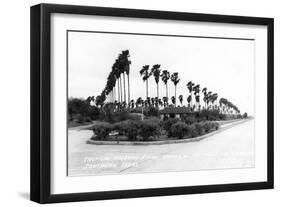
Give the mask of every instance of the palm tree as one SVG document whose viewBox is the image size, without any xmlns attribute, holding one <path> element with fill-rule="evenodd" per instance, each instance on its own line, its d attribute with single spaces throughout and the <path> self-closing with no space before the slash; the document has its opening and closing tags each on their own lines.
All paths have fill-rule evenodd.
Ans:
<svg viewBox="0 0 281 207">
<path fill-rule="evenodd" d="M 172 95 L 171 100 L 174 105 L 176 104 L 176 100 L 175 96 L 173 96 Z"/>
<path fill-rule="evenodd" d="M 91 96 L 91 99 L 92 103 L 95 103 L 95 96 Z"/>
<path fill-rule="evenodd" d="M 188 107 L 191 107 L 191 98 L 192 100 L 191 95 L 190 95 L 187 97 Z"/>
<path fill-rule="evenodd" d="M 122 89 L 121 74 L 120 74 L 118 79 L 119 89 L 120 97 L 119 101 L 120 103 L 123 102 L 123 98 Z"/>
<path fill-rule="evenodd" d="M 213 108 L 217 108 L 215 103 L 215 107 L 214 104 L 217 100 L 218 96 L 217 92 L 216 94 L 215 92 L 213 95 L 212 93 L 211 99 L 212 105 L 213 103 Z"/>
<path fill-rule="evenodd" d="M 159 64 L 155 64 L 155 66 L 154 64 L 151 70 L 151 74 L 154 76 L 157 87 L 157 99 L 158 100 L 159 95 L 159 80 L 161 72 L 160 67 L 160 65 Z M 157 103 L 159 102 L 157 101 L 157 102 L 156 105 L 158 107 L 157 105 L 158 105 Z"/>
<path fill-rule="evenodd" d="M 168 105 L 168 97 L 162 97 L 163 103 L 164 103 L 164 107 L 167 107 Z"/>
<path fill-rule="evenodd" d="M 98 95 L 100 96 L 97 96 L 95 101 L 97 106 L 100 106 L 100 108 L 103 106 L 104 102 L 102 95 Z"/>
<path fill-rule="evenodd" d="M 223 104 L 221 100 L 223 99 L 220 99 L 219 101 L 219 105 L 220 113 L 221 113 L 225 112 L 223 110 Z"/>
<path fill-rule="evenodd" d="M 178 73 L 176 72 L 171 75 L 171 80 L 174 84 L 175 88 L 175 97 L 177 97 L 176 94 L 176 87 L 180 80 L 178 77 Z M 176 98 L 175 100 L 175 107 L 176 105 Z"/>
<path fill-rule="evenodd" d="M 202 90 L 202 91 L 204 95 L 203 100 L 205 104 L 205 108 L 207 108 L 206 104 L 207 100 L 207 89 L 205 86 Z"/>
<path fill-rule="evenodd" d="M 179 95 L 179 100 L 181 104 L 182 107 L 183 97 L 182 95 Z"/>
<path fill-rule="evenodd" d="M 91 104 L 92 101 L 94 104 L 95 100 L 95 96 L 90 96 L 88 97 L 87 97 L 86 102 L 88 105 L 92 105 Z"/>
<path fill-rule="evenodd" d="M 220 106 L 221 105 L 223 109 L 222 110 L 224 114 L 226 111 L 229 111 L 227 110 L 228 106 L 229 103 L 227 99 L 223 98 L 221 98 L 219 102 L 220 102 Z"/>
<path fill-rule="evenodd" d="M 159 105 L 159 98 L 157 97 L 155 97 L 155 107 L 158 107 Z M 160 100 L 161 100 L 161 99 L 160 98 Z"/>
<path fill-rule="evenodd" d="M 144 101 L 145 100 L 141 99 L 141 104 L 142 108 L 144 105 Z"/>
<path fill-rule="evenodd" d="M 115 105 L 114 109 L 118 108 L 116 109 L 118 109 L 119 107 L 119 103 L 116 99 L 114 102 L 114 107 Z"/>
<path fill-rule="evenodd" d="M 195 84 L 191 81 L 189 81 L 186 85 L 189 91 L 190 96 L 189 94 L 190 99 L 189 97 L 190 102 L 189 100 L 190 107 L 192 107 L 192 95 L 193 87 Z"/>
<path fill-rule="evenodd" d="M 136 107 L 140 107 L 141 104 L 142 106 L 143 101 L 141 97 L 139 97 L 136 101 Z"/>
<path fill-rule="evenodd" d="M 149 97 L 147 97 L 146 101 L 149 107 L 151 106 L 151 98 Z"/>
<path fill-rule="evenodd" d="M 135 103 L 133 99 L 130 101 L 130 107 L 133 108 L 135 107 Z"/>
<path fill-rule="evenodd" d="M 210 90 L 207 94 L 207 106 L 209 110 L 209 104 L 211 100 L 212 92 Z"/>
<path fill-rule="evenodd" d="M 196 103 L 197 110 L 198 108 L 199 110 L 200 100 L 200 86 L 198 83 L 195 87 L 194 85 L 193 92 L 194 90 L 194 95 Z"/>
<path fill-rule="evenodd" d="M 117 79 L 118 93 L 118 102 L 122 102 L 122 90 L 121 75 L 121 71 L 119 67 L 119 61 L 120 60 L 116 59 L 114 64 L 113 67 L 114 72 L 115 76 L 116 81 Z"/>
<path fill-rule="evenodd" d="M 163 103 L 161 99 L 159 97 L 158 102 L 158 103 L 162 108 L 163 104 Z"/>
<path fill-rule="evenodd" d="M 124 100 L 123 100 L 126 104 L 127 99 L 126 101 L 126 92 L 125 77 L 125 66 L 126 52 L 124 51 L 122 51 L 121 55 L 120 53 L 118 57 L 119 67 L 120 73 L 123 74 L 123 84 L 124 96 Z"/>
<path fill-rule="evenodd" d="M 110 95 L 110 100 L 111 102 L 115 101 L 112 99 L 114 99 L 113 94 L 113 89 L 115 85 L 116 80 L 115 79 L 114 71 L 111 71 L 107 79 L 106 88 L 105 86 L 104 92 L 105 90 L 105 95 L 108 96 Z"/>
<path fill-rule="evenodd" d="M 90 96 L 88 97 L 87 98 L 85 102 L 88 104 L 86 105 L 90 105 L 91 100 L 91 96 Z"/>
<path fill-rule="evenodd" d="M 151 99 L 151 103 L 153 107 L 155 103 L 155 101 L 156 99 L 152 97 Z"/>
<path fill-rule="evenodd" d="M 125 73 L 127 74 L 128 88 L 128 104 L 130 101 L 130 81 L 129 77 L 130 73 L 130 66 L 131 62 L 128 58 L 130 57 L 129 52 L 129 50 L 124 50 L 126 51 L 122 51 L 124 59 L 124 63 L 125 67 L 124 65 Z"/>
<path fill-rule="evenodd" d="M 148 98 L 148 80 L 151 75 L 151 73 L 149 73 L 149 65 L 145 65 L 140 71 L 140 75 L 143 76 L 143 81 L 146 81 L 146 98 Z"/>
<path fill-rule="evenodd" d="M 228 114 L 230 112 L 232 114 L 234 110 L 238 115 L 240 112 L 240 111 L 238 107 L 231 102 L 224 98 L 220 98 L 219 102 L 220 106 L 224 109 L 221 110 L 224 114 L 225 110 Z"/>
<path fill-rule="evenodd" d="M 114 75 L 115 85 L 114 89 L 115 93 L 115 101 L 117 98 L 118 102 L 120 98 L 119 89 L 118 78 L 116 64 L 115 62 L 112 67 L 112 72 Z M 116 82 L 117 84 L 117 91 L 118 93 L 116 98 Z"/>
<path fill-rule="evenodd" d="M 166 96 L 168 99 L 168 83 L 167 85 L 169 78 L 170 80 L 170 75 L 169 71 L 165 70 L 163 70 L 161 76 L 162 81 L 163 81 L 166 86 Z"/>
</svg>

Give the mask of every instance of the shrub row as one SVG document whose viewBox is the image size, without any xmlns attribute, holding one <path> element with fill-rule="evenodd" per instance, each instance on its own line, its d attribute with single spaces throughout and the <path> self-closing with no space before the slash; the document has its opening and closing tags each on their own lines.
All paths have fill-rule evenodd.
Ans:
<svg viewBox="0 0 281 207">
<path fill-rule="evenodd" d="M 219 124 L 216 122 L 207 121 L 205 122 L 193 122 L 192 124 L 188 124 L 184 122 L 177 119 L 171 119 L 167 120 L 162 123 L 161 124 L 169 137 L 176 137 L 180 139 L 184 138 L 182 137 L 186 137 L 190 138 L 200 136 L 202 135 L 218 129 L 219 128 Z"/>
<path fill-rule="evenodd" d="M 127 137 L 130 141 L 134 141 L 140 138 L 144 141 L 148 141 L 152 137 L 160 134 L 163 128 L 165 132 L 168 137 L 176 137 L 180 139 L 185 138 L 183 137 L 190 138 L 200 136 L 218 129 L 220 125 L 216 122 L 207 121 L 205 122 L 196 122 L 192 124 L 188 124 L 178 119 L 170 119 L 163 122 L 159 123 L 159 120 L 151 118 L 153 119 L 147 119 L 143 121 L 135 120 L 128 120 L 120 122 L 115 124 L 111 124 L 106 122 L 101 122 L 92 127 L 92 129 L 95 135 L 94 139 L 102 140 L 106 140 L 111 132 L 115 131 L 119 135 L 123 135 Z"/>
<path fill-rule="evenodd" d="M 220 111 L 216 109 L 212 110 L 208 110 L 204 109 L 204 110 L 199 111 L 201 112 L 196 112 L 195 114 L 196 118 L 195 116 L 196 119 L 201 119 L 210 121 L 221 120 L 225 120 L 226 118 L 226 116 L 225 115 L 220 113 Z"/>
<path fill-rule="evenodd" d="M 160 133 L 160 127 L 158 123 L 150 119 L 142 121 L 138 120 L 128 120 L 119 122 L 115 124 L 105 123 L 107 122 L 102 122 L 94 126 L 93 127 L 92 129 L 95 134 L 95 139 L 102 140 L 106 140 L 110 133 L 114 131 L 118 132 L 119 135 L 125 135 L 130 141 L 134 141 L 137 140 L 138 135 L 139 136 L 145 141 L 149 140 L 150 137 L 157 135 Z"/>
<path fill-rule="evenodd" d="M 105 122 L 102 122 L 98 123 L 92 127 L 92 129 L 95 135 L 95 139 L 101 140 L 105 140 L 108 136 L 109 134 L 113 129 L 113 128 L 112 124 Z"/>
</svg>

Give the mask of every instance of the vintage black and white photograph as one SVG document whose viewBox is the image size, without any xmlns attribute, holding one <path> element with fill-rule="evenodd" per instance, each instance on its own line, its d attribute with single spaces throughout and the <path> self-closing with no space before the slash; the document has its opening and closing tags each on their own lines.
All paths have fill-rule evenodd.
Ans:
<svg viewBox="0 0 281 207">
<path fill-rule="evenodd" d="M 67 71 L 68 79 L 67 128 L 68 134 L 67 155 L 68 176 L 77 176 L 140 173 L 157 173 L 206 170 L 235 169 L 253 168 L 255 164 L 254 144 L 255 140 L 254 128 L 255 118 L 254 98 L 255 86 L 254 80 L 255 70 L 255 39 L 200 36 L 190 36 L 155 34 L 121 33 L 93 31 L 71 31 L 67 31 Z"/>
<path fill-rule="evenodd" d="M 31 7 L 30 84 L 30 119 L 30 194 L 31 200 L 42 203 L 81 201 L 176 195 L 263 189 L 272 189 L 274 185 L 274 43 L 274 18 L 184 12 L 107 7 L 49 4 L 39 4 Z"/>
</svg>

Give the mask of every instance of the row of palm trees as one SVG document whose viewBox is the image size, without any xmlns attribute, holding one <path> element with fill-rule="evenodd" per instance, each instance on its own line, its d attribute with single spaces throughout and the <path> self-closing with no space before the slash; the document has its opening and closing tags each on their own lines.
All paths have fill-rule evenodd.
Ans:
<svg viewBox="0 0 281 207">
<path fill-rule="evenodd" d="M 180 81 L 179 77 L 177 72 L 172 73 L 166 70 L 161 71 L 159 63 L 152 66 L 149 72 L 149 65 L 145 65 L 140 71 L 140 75 L 141 75 L 144 82 L 146 82 L 146 99 L 143 103 L 143 105 L 150 105 L 150 100 L 154 100 L 148 97 L 148 81 L 149 77 L 154 76 L 155 81 L 157 88 L 157 97 L 154 98 L 156 107 L 163 105 L 165 107 L 169 106 L 168 85 L 169 79 L 174 84 L 175 90 L 175 95 L 171 97 L 172 104 L 177 107 L 177 85 Z M 202 108 L 200 102 L 200 92 L 203 92 L 204 109 L 218 109 L 217 100 L 219 95 L 210 91 L 205 87 L 200 91 L 200 84 L 196 84 L 191 81 L 189 81 L 186 85 L 189 92 L 187 99 L 188 106 L 194 110 L 199 110 Z M 236 106 L 226 99 L 222 97 L 219 102 L 221 107 L 223 108 L 222 111 L 235 111 L 236 113 L 240 113 L 240 111 L 237 106 Z M 160 78 L 161 78 L 166 87 L 166 96 L 159 100 L 159 82 Z M 179 95 L 178 98 L 182 107 L 183 99 L 183 95 Z M 136 103 L 138 103 L 143 99 L 138 98 Z M 195 104 L 192 103 L 195 98 Z M 140 104 L 135 104 L 138 105 Z"/>
<path fill-rule="evenodd" d="M 112 69 L 108 76 L 106 85 L 104 89 L 100 95 L 96 97 L 94 101 L 96 105 L 102 106 L 107 98 L 111 98 L 111 101 L 108 101 L 120 106 L 127 107 L 132 107 L 141 105 L 146 106 L 154 105 L 157 107 L 162 106 L 166 107 L 171 106 L 169 102 L 168 85 L 170 80 L 173 83 L 175 90 L 174 96 L 171 97 L 172 104 L 175 108 L 178 99 L 182 107 L 183 99 L 183 95 L 179 95 L 177 98 L 177 86 L 180 81 L 178 72 L 171 73 L 167 70 L 162 70 L 160 64 L 156 64 L 151 67 L 148 65 L 143 66 L 139 73 L 143 80 L 146 84 L 146 100 L 139 98 L 135 101 L 130 99 L 130 66 L 131 62 L 129 59 L 129 50 L 125 50 L 120 53 L 112 66 Z M 187 100 L 188 106 L 194 110 L 199 110 L 202 108 L 200 102 L 200 94 L 203 93 L 203 101 L 205 106 L 203 108 L 207 109 L 211 108 L 215 109 L 218 105 L 217 104 L 218 94 L 207 90 L 207 88 L 203 88 L 201 91 L 200 84 L 196 84 L 190 81 L 186 85 L 187 89 L 189 93 L 186 100 Z M 150 98 L 148 92 L 148 81 L 150 77 L 154 77 L 155 83 L 156 83 L 157 97 L 153 98 Z M 228 110 L 232 110 L 237 112 L 240 110 L 236 106 L 224 98 L 221 98 L 219 102 L 221 107 L 223 107 L 225 111 Z M 166 96 L 159 99 L 159 83 L 161 79 L 166 87 Z M 127 77 L 127 92 L 126 89 L 126 75 Z M 91 97 L 91 101 L 93 101 L 93 97 Z"/>
<path fill-rule="evenodd" d="M 220 108 L 222 109 L 222 113 L 230 112 L 231 114 L 234 110 L 237 114 L 240 114 L 240 111 L 238 107 L 226 99 L 225 98 L 221 98 L 219 102 Z"/>
<path fill-rule="evenodd" d="M 140 71 L 140 75 L 142 76 L 143 81 L 147 82 L 146 83 L 146 98 L 148 98 L 148 80 L 150 76 L 154 76 L 155 82 L 157 86 L 157 100 L 159 96 L 159 79 L 161 78 L 166 87 L 166 98 L 168 101 L 168 81 L 171 80 L 171 81 L 174 85 L 175 89 L 175 94 L 171 99 L 175 106 L 177 106 L 177 85 L 180 81 L 179 77 L 177 72 L 171 74 L 169 71 L 165 70 L 161 71 L 160 66 L 161 65 L 157 64 L 152 66 L 151 70 L 149 72 L 149 65 L 145 65 Z M 200 86 L 199 84 L 195 84 L 191 81 L 189 81 L 186 85 L 189 92 L 189 96 L 187 97 L 187 101 L 190 107 L 193 107 L 193 99 L 195 99 L 195 107 L 198 108 L 200 104 Z M 215 93 L 210 92 L 212 91 L 207 91 L 207 88 L 203 88 L 202 91 L 204 95 L 203 101 L 205 102 L 205 108 L 207 108 L 210 102 L 214 103 L 217 99 L 219 94 Z M 182 105 L 183 100 L 183 96 L 181 95 L 180 94 L 179 99 Z"/>
<path fill-rule="evenodd" d="M 160 67 L 162 66 L 159 64 L 154 64 L 150 70 L 149 69 L 149 65 L 144 65 L 140 71 L 140 75 L 141 75 L 144 82 L 146 82 L 146 98 L 148 98 L 148 79 L 152 76 L 153 76 L 157 87 L 157 99 L 159 99 L 159 83 L 160 77 L 166 87 L 166 96 L 168 99 L 168 80 L 171 80 L 173 83 L 175 87 L 175 98 L 176 96 L 176 87 L 180 80 L 177 72 L 170 74 L 170 72 L 166 70 L 161 71 Z"/>
<path fill-rule="evenodd" d="M 177 106 L 186 107 L 187 107 L 192 111 L 199 111 L 203 109 L 210 110 L 218 110 L 222 113 L 226 113 L 231 114 L 235 111 L 238 115 L 240 111 L 237 106 L 236 106 L 225 98 L 220 98 L 219 102 L 219 106 L 217 103 L 217 95 L 209 92 L 204 94 L 204 98 L 203 99 L 205 103 L 204 107 L 200 103 L 200 99 L 196 98 L 196 102 L 192 106 L 191 99 L 191 95 L 188 95 L 187 100 L 188 104 L 187 106 L 183 105 L 183 95 L 179 95 L 178 97 L 172 96 L 171 98 L 171 102 L 170 104 L 166 96 L 162 97 L 163 98 L 153 97 L 147 97 L 145 100 L 140 97 L 135 100 L 133 99 L 128 102 L 129 103 L 115 101 L 111 103 L 110 104 L 114 106 L 114 108 L 118 109 L 125 108 L 131 108 L 131 109 L 143 107 L 154 107 L 156 108 L 160 106 L 161 107 L 175 107 L 176 101 L 176 99 L 178 99 L 180 103 L 181 104 Z M 93 96 L 89 96 L 85 101 L 89 104 L 93 103 L 97 106 L 101 107 L 105 104 L 100 101 L 99 96 L 95 97 Z"/>
<path fill-rule="evenodd" d="M 96 97 L 96 102 L 98 99 L 98 105 L 103 105 L 107 97 L 110 96 L 112 100 L 116 100 L 121 103 L 123 102 L 127 103 L 127 99 L 126 94 L 128 95 L 128 104 L 130 101 L 130 77 L 129 79 L 130 71 L 130 66 L 131 62 L 129 59 L 129 50 L 125 50 L 120 53 L 112 66 L 112 69 L 108 76 L 106 85 L 104 89 L 100 95 Z M 127 82 L 128 86 L 127 87 L 128 91 L 126 93 L 126 75 L 127 77 Z"/>
</svg>

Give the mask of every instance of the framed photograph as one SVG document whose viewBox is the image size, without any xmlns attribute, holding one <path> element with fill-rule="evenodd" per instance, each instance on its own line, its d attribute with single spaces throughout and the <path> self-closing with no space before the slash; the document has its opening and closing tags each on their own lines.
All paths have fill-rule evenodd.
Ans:
<svg viewBox="0 0 281 207">
<path fill-rule="evenodd" d="M 269 18 L 187 13 L 145 10 L 45 4 L 31 6 L 31 200 L 41 203 L 61 202 L 173 195 L 273 188 L 273 37 L 273 19 Z"/>
</svg>

